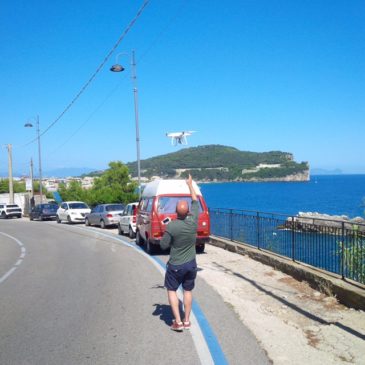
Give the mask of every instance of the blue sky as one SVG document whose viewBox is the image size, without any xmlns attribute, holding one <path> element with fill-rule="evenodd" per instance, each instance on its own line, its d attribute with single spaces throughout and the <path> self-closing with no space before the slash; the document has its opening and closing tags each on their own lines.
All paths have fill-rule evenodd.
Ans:
<svg viewBox="0 0 365 365">
<path fill-rule="evenodd" d="M 221 1 L 151 0 L 141 16 L 95 79 L 68 111 L 41 138 L 43 170 L 65 167 L 85 167 L 104 169 L 110 161 L 130 162 L 136 159 L 135 127 L 132 84 L 130 76 L 130 56 L 121 54 L 118 60 L 127 68 L 122 74 L 108 71 L 119 53 L 136 52 L 138 85 L 141 159 L 177 151 L 181 148 L 172 146 L 164 133 L 172 131 L 197 130 L 189 140 L 189 146 L 216 144 L 232 146 L 245 151 L 264 151 L 279 150 L 293 153 L 296 161 L 309 161 L 312 168 L 339 169 L 351 173 L 365 173 L 364 147 L 365 123 L 365 2 L 361 0 L 276 1 L 262 0 Z M 20 172 L 28 172 L 29 160 L 33 157 L 36 169 L 38 165 L 37 145 L 35 128 L 23 128 L 26 122 L 39 114 L 41 133 L 55 121 L 99 66 L 137 12 L 144 1 L 123 1 L 108 3 L 101 1 L 36 1 L 2 0 L 0 7 L 0 80 L 1 86 L 0 109 L 0 171 L 7 171 L 7 152 L 3 145 L 13 144 L 13 169 Z"/>
</svg>

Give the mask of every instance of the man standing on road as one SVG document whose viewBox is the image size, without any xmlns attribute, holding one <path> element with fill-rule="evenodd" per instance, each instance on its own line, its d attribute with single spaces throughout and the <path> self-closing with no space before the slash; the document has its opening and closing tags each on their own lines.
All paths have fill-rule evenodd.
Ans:
<svg viewBox="0 0 365 365">
<path fill-rule="evenodd" d="M 198 223 L 199 205 L 195 191 L 192 184 L 192 178 L 190 174 L 186 182 L 189 188 L 192 199 L 190 213 L 189 212 L 189 203 L 185 200 L 179 200 L 176 206 L 177 219 L 169 223 L 160 243 L 161 248 L 164 249 L 171 247 L 169 260 L 167 266 L 164 285 L 167 289 L 169 303 L 171 307 L 174 318 L 171 329 L 175 331 L 181 331 L 184 329 L 190 329 L 190 316 L 192 305 L 192 291 L 194 287 L 197 273 L 196 254 L 196 235 Z M 179 300 L 176 292 L 181 283 L 184 291 L 183 297 L 185 317 L 181 322 L 179 307 Z"/>
</svg>

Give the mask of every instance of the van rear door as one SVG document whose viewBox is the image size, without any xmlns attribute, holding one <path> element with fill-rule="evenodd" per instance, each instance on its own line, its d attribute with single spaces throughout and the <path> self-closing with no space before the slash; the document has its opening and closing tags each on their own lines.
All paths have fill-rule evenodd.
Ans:
<svg viewBox="0 0 365 365">
<path fill-rule="evenodd" d="M 154 235 L 155 237 L 159 236 L 162 237 L 166 225 L 163 222 L 166 218 L 175 219 L 177 218 L 176 211 L 176 205 L 179 200 L 186 200 L 191 208 L 191 196 L 175 195 L 164 195 L 158 197 L 157 206 L 157 212 L 158 220 L 155 224 L 154 230 L 160 230 L 160 234 L 155 233 Z M 198 196 L 199 209 L 198 228 L 197 233 L 198 239 L 205 239 L 206 242 L 209 238 L 210 232 L 210 227 L 209 214 L 204 200 L 202 196 Z"/>
</svg>

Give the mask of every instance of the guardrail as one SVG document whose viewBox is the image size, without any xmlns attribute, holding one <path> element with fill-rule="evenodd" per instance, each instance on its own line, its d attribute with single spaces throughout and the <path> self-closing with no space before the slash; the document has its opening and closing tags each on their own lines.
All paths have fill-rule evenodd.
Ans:
<svg viewBox="0 0 365 365">
<path fill-rule="evenodd" d="M 257 248 L 269 251 L 291 259 L 291 260 L 304 263 L 342 276 L 343 279 L 348 278 L 365 285 L 365 224 L 357 224 L 347 221 L 320 219 L 321 218 L 291 216 L 277 213 L 269 213 L 245 210 L 215 208 L 209 210 L 211 221 L 211 234 L 247 244 Z"/>
</svg>

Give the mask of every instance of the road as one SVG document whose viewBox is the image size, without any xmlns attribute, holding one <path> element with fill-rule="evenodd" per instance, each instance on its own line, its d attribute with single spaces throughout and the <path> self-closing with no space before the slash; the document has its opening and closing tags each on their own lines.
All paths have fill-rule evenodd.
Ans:
<svg viewBox="0 0 365 365">
<path fill-rule="evenodd" d="M 184 364 L 269 364 L 268 359 L 249 330 L 243 326 L 231 308 L 202 280 L 198 279 L 195 293 L 193 325 L 191 332 L 176 333 L 168 329 L 172 319 L 163 284 L 163 266 L 169 256 L 162 254 L 151 258 L 126 237 L 117 236 L 113 231 L 51 222 L 32 222 L 24 219 L 0 220 L 0 365 L 48 364 L 167 364 L 184 362 Z"/>
</svg>

